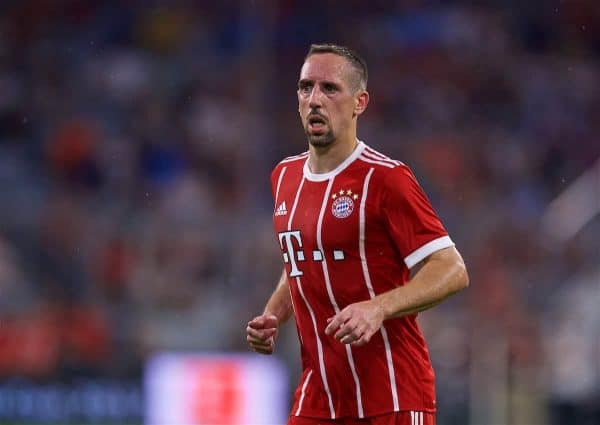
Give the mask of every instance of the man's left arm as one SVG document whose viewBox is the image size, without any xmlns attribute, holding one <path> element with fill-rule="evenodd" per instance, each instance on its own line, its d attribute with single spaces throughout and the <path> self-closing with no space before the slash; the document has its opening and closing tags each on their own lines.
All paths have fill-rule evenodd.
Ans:
<svg viewBox="0 0 600 425">
<path fill-rule="evenodd" d="M 412 314 L 431 308 L 468 286 L 469 280 L 464 261 L 453 245 L 437 251 L 425 258 L 419 266 L 413 267 L 421 267 L 406 284 L 394 289 L 378 295 L 370 300 L 350 304 L 328 321 L 329 323 L 325 331 L 327 335 L 332 335 L 342 343 L 350 343 L 358 346 L 366 344 L 380 328 L 384 320 Z"/>
</svg>

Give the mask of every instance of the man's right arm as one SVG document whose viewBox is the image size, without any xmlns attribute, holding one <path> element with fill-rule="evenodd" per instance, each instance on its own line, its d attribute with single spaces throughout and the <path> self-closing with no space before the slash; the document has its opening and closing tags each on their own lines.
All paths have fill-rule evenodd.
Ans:
<svg viewBox="0 0 600 425">
<path fill-rule="evenodd" d="M 263 314 L 252 319 L 247 326 L 247 340 L 251 348 L 255 351 L 262 354 L 272 354 L 274 349 L 274 344 L 277 334 L 279 326 L 288 320 L 292 313 L 292 304 L 287 275 L 284 269 L 277 285 L 277 286 L 266 305 Z"/>
</svg>

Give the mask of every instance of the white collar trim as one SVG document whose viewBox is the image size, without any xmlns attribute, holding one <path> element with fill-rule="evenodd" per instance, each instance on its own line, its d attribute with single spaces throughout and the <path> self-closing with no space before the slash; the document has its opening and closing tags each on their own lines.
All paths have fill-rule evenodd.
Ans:
<svg viewBox="0 0 600 425">
<path fill-rule="evenodd" d="M 303 174 L 306 179 L 310 181 L 320 182 L 325 181 L 335 176 L 349 166 L 353 161 L 357 159 L 364 149 L 366 145 L 362 141 L 358 140 L 358 143 L 353 152 L 341 163 L 333 170 L 325 173 L 314 173 L 310 171 L 308 164 L 308 156 L 306 159 L 303 168 Z"/>
</svg>

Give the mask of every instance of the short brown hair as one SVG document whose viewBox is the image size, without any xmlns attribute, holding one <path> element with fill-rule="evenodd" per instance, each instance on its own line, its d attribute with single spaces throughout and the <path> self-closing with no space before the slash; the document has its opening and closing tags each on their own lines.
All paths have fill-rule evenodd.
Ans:
<svg viewBox="0 0 600 425">
<path fill-rule="evenodd" d="M 311 44 L 310 48 L 305 58 L 305 60 L 309 57 L 314 54 L 331 53 L 345 58 L 353 67 L 356 71 L 359 77 L 355 88 L 365 90 L 367 86 L 368 76 L 368 71 L 366 61 L 355 51 L 347 47 L 339 45 L 326 43 L 324 44 Z"/>
</svg>

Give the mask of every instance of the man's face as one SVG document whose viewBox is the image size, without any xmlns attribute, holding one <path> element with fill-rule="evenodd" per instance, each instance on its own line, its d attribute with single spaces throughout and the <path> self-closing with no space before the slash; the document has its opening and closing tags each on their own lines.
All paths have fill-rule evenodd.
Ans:
<svg viewBox="0 0 600 425">
<path fill-rule="evenodd" d="M 343 57 L 330 53 L 312 54 L 302 66 L 298 86 L 298 93 L 299 111 L 303 126 L 309 142 L 314 147 L 324 147 L 330 145 L 336 138 L 350 126 L 355 115 L 356 100 L 355 89 L 352 83 L 356 77 L 350 63 Z"/>
</svg>

